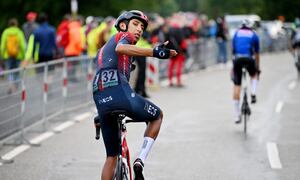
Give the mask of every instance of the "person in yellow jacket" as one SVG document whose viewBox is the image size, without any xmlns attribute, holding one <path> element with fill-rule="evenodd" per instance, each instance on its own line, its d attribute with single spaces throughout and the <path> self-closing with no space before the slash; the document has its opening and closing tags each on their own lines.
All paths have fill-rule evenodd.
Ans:
<svg viewBox="0 0 300 180">
<path fill-rule="evenodd" d="M 13 18 L 9 20 L 8 24 L 8 28 L 5 29 L 1 37 L 1 56 L 3 60 L 5 60 L 6 65 L 6 69 L 11 69 L 18 68 L 20 65 L 21 60 L 23 60 L 25 53 L 26 43 L 24 34 L 20 28 L 18 27 L 18 23 L 17 19 Z M 8 79 L 10 82 L 8 93 L 12 93 L 17 91 L 17 85 L 18 85 L 17 81 L 19 78 L 19 74 L 17 73 L 13 73 L 9 74 Z"/>
<path fill-rule="evenodd" d="M 95 28 L 93 28 L 87 36 L 87 46 L 88 44 L 87 50 L 87 54 L 91 57 L 95 57 L 97 53 L 98 50 L 99 38 L 98 38 L 100 33 L 105 29 L 106 29 L 107 25 L 106 22 L 101 22 L 99 26 Z"/>
</svg>

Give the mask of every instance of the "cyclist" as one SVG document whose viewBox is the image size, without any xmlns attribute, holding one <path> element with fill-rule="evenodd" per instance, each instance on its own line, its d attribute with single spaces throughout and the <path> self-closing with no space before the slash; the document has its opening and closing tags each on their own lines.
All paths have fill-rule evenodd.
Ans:
<svg viewBox="0 0 300 180">
<path fill-rule="evenodd" d="M 233 79 L 234 87 L 233 98 L 235 113 L 235 123 L 241 123 L 240 102 L 241 83 L 242 73 L 242 67 L 246 67 L 246 68 L 249 73 L 251 77 L 251 103 L 256 103 L 256 89 L 258 78 L 260 72 L 259 61 L 260 58 L 259 53 L 259 37 L 252 28 L 252 23 L 248 20 L 243 20 L 241 28 L 237 30 L 234 36 L 232 41 L 233 55 L 234 56 L 233 63 Z"/>
<path fill-rule="evenodd" d="M 133 119 L 147 122 L 147 127 L 144 134 L 144 138 L 139 156 L 134 162 L 133 167 L 135 174 L 135 179 L 144 179 L 143 174 L 144 162 L 154 142 L 158 135 L 162 121 L 163 114 L 159 107 L 134 92 L 129 84 L 130 73 L 134 56 L 151 56 L 163 59 L 167 59 L 177 55 L 177 51 L 166 48 L 167 42 L 154 48 L 142 48 L 135 45 L 148 25 L 148 18 L 141 11 L 135 10 L 123 12 L 116 20 L 115 25 L 118 33 L 110 38 L 108 42 L 99 50 L 95 60 L 97 61 L 97 71 L 93 81 L 93 96 L 98 112 L 100 119 L 101 130 L 106 150 L 107 157 L 102 172 L 101 179 L 112 179 L 117 160 L 118 148 L 118 124 L 108 116 L 111 111 L 123 109 L 127 111 L 129 117 Z"/>
<path fill-rule="evenodd" d="M 291 39 L 292 45 L 292 52 L 294 56 L 295 54 L 295 50 L 300 47 L 300 18 L 296 17 L 294 23 L 294 27 L 292 31 Z"/>
</svg>

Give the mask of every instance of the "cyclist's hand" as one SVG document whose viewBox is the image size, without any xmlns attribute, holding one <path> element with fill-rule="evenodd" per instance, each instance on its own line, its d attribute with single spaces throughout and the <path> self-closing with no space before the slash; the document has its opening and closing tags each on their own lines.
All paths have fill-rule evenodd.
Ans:
<svg viewBox="0 0 300 180">
<path fill-rule="evenodd" d="M 163 44 L 156 46 L 153 50 L 153 57 L 159 58 L 162 59 L 167 59 L 169 58 L 177 55 L 177 52 L 175 50 L 169 49 L 165 47 L 168 43 L 168 41 L 164 42 Z"/>
</svg>

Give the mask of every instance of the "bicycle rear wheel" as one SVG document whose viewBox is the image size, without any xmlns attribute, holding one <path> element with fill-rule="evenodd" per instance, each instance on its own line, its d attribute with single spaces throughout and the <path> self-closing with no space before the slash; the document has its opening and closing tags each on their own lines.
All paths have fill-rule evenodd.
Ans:
<svg viewBox="0 0 300 180">
<path fill-rule="evenodd" d="M 131 176 L 130 169 L 127 163 L 127 159 L 122 157 L 123 158 L 118 159 L 118 160 L 116 168 L 114 175 L 113 180 L 132 180 Z"/>
<path fill-rule="evenodd" d="M 113 180 L 122 180 L 122 159 L 118 157 L 116 168 L 114 173 Z"/>
<path fill-rule="evenodd" d="M 128 168 L 127 162 L 125 164 L 125 161 L 127 161 L 128 160 L 124 160 L 123 160 L 121 168 L 121 174 L 122 180 L 131 180 L 130 175 L 129 166 Z"/>
<path fill-rule="evenodd" d="M 246 135 L 247 131 L 247 125 L 248 115 L 246 114 L 243 115 L 244 127 L 244 132 Z"/>
</svg>

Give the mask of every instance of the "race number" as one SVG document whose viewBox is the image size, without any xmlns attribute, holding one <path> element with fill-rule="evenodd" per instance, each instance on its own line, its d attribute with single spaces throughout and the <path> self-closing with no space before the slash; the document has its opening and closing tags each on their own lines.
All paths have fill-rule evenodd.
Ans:
<svg viewBox="0 0 300 180">
<path fill-rule="evenodd" d="M 101 80 L 103 89 L 104 88 L 118 85 L 118 79 L 117 70 L 103 70 L 101 74 Z"/>
</svg>

